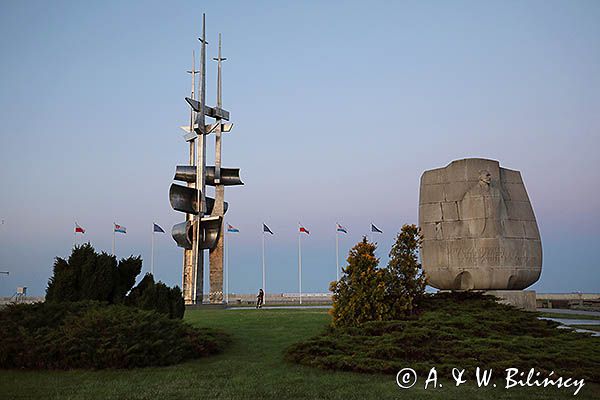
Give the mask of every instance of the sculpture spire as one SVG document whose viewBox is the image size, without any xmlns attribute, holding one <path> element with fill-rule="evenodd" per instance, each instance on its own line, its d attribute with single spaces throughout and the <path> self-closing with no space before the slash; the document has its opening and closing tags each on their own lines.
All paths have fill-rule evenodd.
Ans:
<svg viewBox="0 0 600 400">
<path fill-rule="evenodd" d="M 222 51 L 221 53 L 222 48 L 221 33 L 219 33 L 218 56 L 218 57 L 212 59 L 218 62 L 217 81 L 217 107 L 220 108 L 222 107 L 222 61 L 228 60 L 222 57 Z"/>
<path fill-rule="evenodd" d="M 222 224 L 220 228 L 221 231 L 216 246 L 209 251 L 210 290 L 209 295 L 211 303 L 222 303 L 224 298 L 223 293 L 223 272 L 224 240 L 224 228 Z M 224 189 L 221 178 L 222 150 L 222 138 L 223 126 L 221 118 L 217 117 L 215 120 L 215 166 L 214 171 L 215 199 L 215 206 L 212 212 L 214 216 L 224 217 L 225 212 Z M 219 32 L 218 58 L 212 58 L 217 62 L 218 66 L 217 75 L 217 109 L 221 109 L 222 105 L 222 63 L 225 59 L 222 56 L 222 48 L 221 35 Z"/>
<path fill-rule="evenodd" d="M 196 116 L 196 123 L 198 127 L 198 135 L 196 155 L 196 187 L 198 211 L 196 215 L 195 228 L 195 242 L 194 246 L 195 256 L 195 265 L 196 269 L 194 283 L 194 304 L 202 303 L 203 299 L 203 278 L 198 279 L 203 273 L 203 256 L 204 252 L 200 245 L 202 238 L 201 221 L 206 211 L 205 186 L 206 143 L 205 132 L 205 102 L 206 98 L 205 94 L 206 86 L 206 32 L 205 15 L 203 12 L 202 23 L 202 37 L 198 39 L 201 41 L 201 55 L 200 70 L 201 78 L 199 84 L 200 88 L 199 93 L 200 106 Z"/>
<path fill-rule="evenodd" d="M 200 71 L 195 69 L 195 52 L 193 49 L 192 54 L 193 54 L 192 61 L 192 69 L 186 72 L 191 74 L 191 93 L 190 98 L 194 100 L 195 100 L 195 75 L 199 73 Z M 190 132 L 193 131 L 194 118 L 194 111 L 192 108 L 191 110 Z"/>
</svg>

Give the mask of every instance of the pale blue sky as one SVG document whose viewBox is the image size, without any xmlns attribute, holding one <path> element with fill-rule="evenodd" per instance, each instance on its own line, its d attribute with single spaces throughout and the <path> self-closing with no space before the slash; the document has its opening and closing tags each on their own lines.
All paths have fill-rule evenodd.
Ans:
<svg viewBox="0 0 600 400">
<path fill-rule="evenodd" d="M 351 231 L 341 242 L 342 255 L 368 230 L 371 220 L 386 232 L 377 238 L 383 263 L 399 226 L 417 221 L 419 179 L 422 172 L 468 156 L 498 159 L 504 167 L 521 170 L 542 232 L 544 259 L 542 278 L 533 288 L 540 291 L 600 291 L 598 252 L 600 237 L 600 3 L 596 1 L 527 1 L 269 2 L 3 1 L 0 5 L 0 219 L 0 270 L 11 270 L 11 276 L 0 275 L 0 296 L 13 294 L 16 286 L 29 286 L 32 294 L 43 294 L 55 255 L 66 256 L 72 243 L 74 219 L 87 229 L 86 237 L 99 249 L 110 251 L 113 220 L 129 228 L 126 236 L 118 236 L 117 255 L 141 254 L 149 270 L 151 225 L 154 220 L 167 230 L 183 216 L 169 207 L 168 192 L 176 164 L 185 162 L 187 149 L 178 126 L 187 123 L 190 55 L 198 47 L 201 13 L 207 13 L 208 57 L 215 57 L 217 33 L 223 32 L 224 72 L 224 107 L 230 111 L 236 128 L 224 140 L 224 166 L 240 167 L 245 186 L 227 189 L 230 206 L 226 220 L 241 229 L 231 248 L 231 291 L 255 292 L 261 284 L 260 238 L 263 220 L 276 234 L 268 239 L 268 291 L 297 291 L 297 221 L 302 221 L 312 232 L 303 242 L 304 291 L 324 291 L 335 276 L 334 229 L 337 220 Z M 170 284 L 181 283 L 181 251 L 168 235 L 157 236 L 156 276 Z M 208 98 L 214 103 L 216 66 L 211 62 L 208 72 Z"/>
</svg>

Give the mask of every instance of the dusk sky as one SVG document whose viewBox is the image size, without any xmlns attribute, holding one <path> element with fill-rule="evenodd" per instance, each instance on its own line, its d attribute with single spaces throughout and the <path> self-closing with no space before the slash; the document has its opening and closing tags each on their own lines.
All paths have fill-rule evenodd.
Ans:
<svg viewBox="0 0 600 400">
<path fill-rule="evenodd" d="M 541 278 L 532 288 L 540 292 L 600 292 L 600 1 L 489 1 L 305 2 L 3 1 L 0 5 L 0 268 L 11 275 L 0 275 L 0 296 L 12 296 L 17 286 L 28 286 L 30 294 L 43 296 L 55 256 L 69 256 L 75 220 L 87 231 L 78 241 L 89 240 L 98 250 L 111 251 L 113 221 L 127 227 L 127 234 L 117 236 L 117 256 L 142 255 L 145 272 L 149 270 L 152 222 L 160 224 L 168 233 L 156 236 L 156 277 L 170 285 L 181 285 L 182 253 L 170 236 L 171 227 L 185 216 L 171 209 L 167 196 L 176 166 L 187 162 L 187 146 L 178 127 L 189 122 L 189 107 L 183 98 L 189 95 L 192 49 L 198 54 L 202 12 L 206 12 L 209 60 L 216 56 L 218 32 L 223 34 L 223 103 L 235 125 L 223 141 L 223 166 L 240 168 L 245 186 L 225 188 L 229 207 L 225 221 L 241 229 L 230 241 L 230 291 L 255 293 L 261 285 L 261 238 L 263 221 L 276 233 L 267 238 L 267 292 L 297 292 L 297 224 L 300 220 L 311 232 L 303 238 L 303 291 L 324 292 L 335 277 L 335 222 L 348 226 L 349 234 L 340 238 L 341 259 L 374 222 L 385 233 L 373 237 L 383 266 L 395 235 L 404 223 L 417 223 L 419 178 L 423 172 L 461 158 L 478 157 L 499 160 L 502 167 L 520 170 L 540 227 L 544 257 Z M 210 60 L 207 69 L 208 104 L 215 104 L 216 64 Z M 209 164 L 214 156 L 214 136 L 208 138 Z"/>
</svg>

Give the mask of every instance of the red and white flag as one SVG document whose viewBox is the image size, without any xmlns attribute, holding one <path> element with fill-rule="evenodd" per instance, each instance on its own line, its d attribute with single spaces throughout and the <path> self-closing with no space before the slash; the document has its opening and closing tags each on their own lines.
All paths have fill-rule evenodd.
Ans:
<svg viewBox="0 0 600 400">
<path fill-rule="evenodd" d="M 85 229 L 79 225 L 77 224 L 79 223 L 75 222 L 75 233 L 80 233 L 85 234 Z"/>
</svg>

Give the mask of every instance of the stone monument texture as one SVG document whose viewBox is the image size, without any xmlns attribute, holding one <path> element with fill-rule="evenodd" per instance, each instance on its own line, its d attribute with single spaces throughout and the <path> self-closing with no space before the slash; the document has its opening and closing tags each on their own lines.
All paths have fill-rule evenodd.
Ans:
<svg viewBox="0 0 600 400">
<path fill-rule="evenodd" d="M 503 168 L 494 160 L 472 158 L 454 161 L 445 167 L 423 172 L 420 185 L 419 222 L 423 236 L 421 252 L 423 268 L 431 286 L 444 290 L 522 290 L 536 282 L 540 278 L 542 263 L 542 251 L 540 234 L 532 207 L 519 171 Z"/>
</svg>

